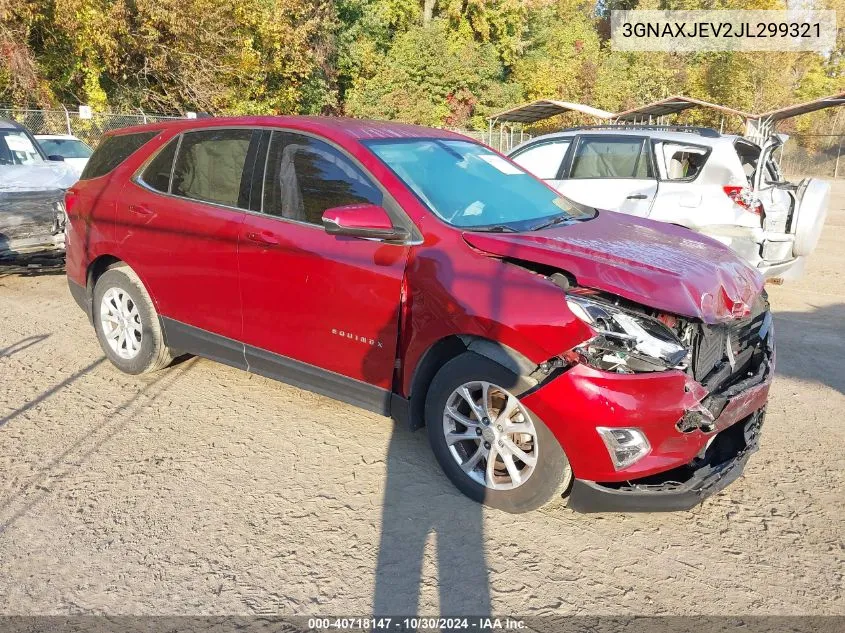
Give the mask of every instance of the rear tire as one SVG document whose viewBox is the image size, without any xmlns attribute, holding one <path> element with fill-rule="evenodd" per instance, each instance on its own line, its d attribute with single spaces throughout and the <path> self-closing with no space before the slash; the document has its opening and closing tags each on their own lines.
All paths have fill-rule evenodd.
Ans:
<svg viewBox="0 0 845 633">
<path fill-rule="evenodd" d="M 526 512 L 558 499 L 567 491 L 572 481 L 571 466 L 559 442 L 540 418 L 526 408 L 518 398 L 525 389 L 519 376 L 488 358 L 472 352 L 465 352 L 444 365 L 433 379 L 426 398 L 426 425 L 432 449 L 445 474 L 460 491 L 477 502 L 512 513 Z M 475 408 L 470 404 L 467 395 L 475 402 Z"/>
<path fill-rule="evenodd" d="M 100 345 L 108 359 L 123 372 L 134 375 L 155 371 L 170 365 L 174 356 L 165 344 L 157 313 L 150 297 L 136 273 L 126 265 L 119 265 L 108 270 L 97 279 L 93 295 L 93 315 L 94 325 Z"/>
</svg>

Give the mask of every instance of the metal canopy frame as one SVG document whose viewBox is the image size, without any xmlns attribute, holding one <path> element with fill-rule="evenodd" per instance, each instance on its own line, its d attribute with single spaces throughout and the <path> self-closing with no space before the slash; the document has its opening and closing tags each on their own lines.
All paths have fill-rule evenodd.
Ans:
<svg viewBox="0 0 845 633">
<path fill-rule="evenodd" d="M 725 106 L 681 95 L 675 95 L 615 114 L 583 104 L 552 100 L 538 100 L 500 112 L 489 117 L 491 138 L 495 125 L 532 123 L 568 112 L 577 112 L 591 117 L 598 123 L 609 121 L 632 123 L 665 123 L 668 116 L 693 108 L 707 108 L 722 113 L 721 131 L 723 131 L 725 116 L 737 116 L 745 123 L 746 136 L 759 141 L 764 139 L 773 133 L 778 122 L 785 119 L 827 108 L 845 105 L 845 91 L 807 102 L 769 111 L 761 114 L 753 114 Z"/>
<path fill-rule="evenodd" d="M 614 117 L 613 113 L 582 104 L 555 100 L 538 100 L 503 111 L 489 117 L 492 122 L 524 123 L 532 123 L 568 112 L 577 112 L 601 120 L 606 120 Z"/>
<path fill-rule="evenodd" d="M 737 116 L 745 120 L 751 115 L 742 111 L 693 98 L 680 95 L 674 95 L 669 97 L 615 114 L 613 118 L 619 121 L 631 121 L 635 122 L 660 118 L 694 108 L 706 108 L 715 110 L 724 115 Z"/>
</svg>

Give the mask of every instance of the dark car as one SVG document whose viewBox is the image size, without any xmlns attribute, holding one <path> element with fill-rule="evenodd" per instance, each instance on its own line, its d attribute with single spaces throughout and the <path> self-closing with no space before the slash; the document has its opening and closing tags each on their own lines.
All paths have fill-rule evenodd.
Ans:
<svg viewBox="0 0 845 633">
<path fill-rule="evenodd" d="M 446 474 L 468 497 L 511 512 L 527 511 L 564 494 L 577 511 L 687 509 L 736 478 L 756 446 L 775 362 L 771 318 L 760 275 L 721 244 L 685 229 L 576 205 L 490 148 L 452 132 L 391 123 L 309 117 L 253 117 L 180 121 L 128 129 L 108 134 L 67 196 L 67 273 L 71 294 L 90 317 L 105 355 L 121 370 L 134 374 L 165 368 L 178 353 L 197 354 L 334 397 L 418 427 L 426 426 L 433 451 Z"/>
</svg>

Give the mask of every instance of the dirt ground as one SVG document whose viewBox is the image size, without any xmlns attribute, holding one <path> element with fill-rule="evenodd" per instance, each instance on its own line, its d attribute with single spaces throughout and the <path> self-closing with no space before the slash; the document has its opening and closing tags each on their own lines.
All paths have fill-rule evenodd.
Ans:
<svg viewBox="0 0 845 633">
<path fill-rule="evenodd" d="M 374 414 L 205 360 L 193 359 L 146 378 L 124 376 L 105 361 L 86 318 L 69 297 L 63 275 L 0 272 L 0 614 L 368 614 L 371 610 L 516 614 L 845 614 L 843 596 L 845 493 L 845 187 L 839 187 L 818 252 L 811 258 L 804 281 L 769 288 L 776 317 L 779 362 L 761 448 L 739 481 L 692 511 L 672 514 L 578 515 L 560 507 L 518 516 L 480 508 L 460 495 L 439 472 L 422 432 L 413 434 Z"/>
</svg>

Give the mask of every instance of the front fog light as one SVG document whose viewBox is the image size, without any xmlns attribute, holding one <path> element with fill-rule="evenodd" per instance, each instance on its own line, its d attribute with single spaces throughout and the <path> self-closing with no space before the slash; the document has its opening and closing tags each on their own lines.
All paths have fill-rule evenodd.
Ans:
<svg viewBox="0 0 845 633">
<path fill-rule="evenodd" d="M 646 456 L 650 450 L 650 445 L 643 432 L 635 428 L 618 428 L 596 427 L 608 450 L 616 470 L 624 469 Z"/>
</svg>

